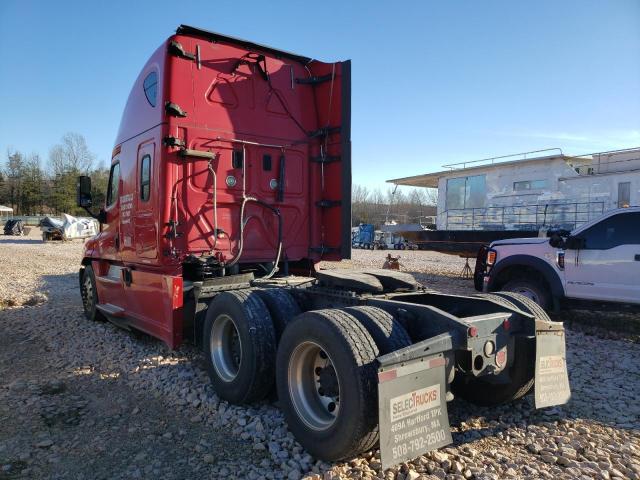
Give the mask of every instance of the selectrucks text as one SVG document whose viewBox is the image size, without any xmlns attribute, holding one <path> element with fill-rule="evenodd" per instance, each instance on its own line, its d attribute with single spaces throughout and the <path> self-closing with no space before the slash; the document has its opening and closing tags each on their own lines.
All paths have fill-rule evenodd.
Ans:
<svg viewBox="0 0 640 480">
<path fill-rule="evenodd" d="M 480 405 L 498 405 L 533 393 L 538 407 L 567 402 L 570 395 L 565 366 L 549 376 L 538 360 L 542 357 L 565 357 L 564 329 L 523 296 L 507 292 L 471 297 L 428 292 L 409 274 L 388 270 L 318 269 L 319 261 L 351 258 L 351 61 L 327 62 L 182 24 L 151 56 L 131 88 L 113 150 L 105 204 L 93 206 L 90 177 L 78 179 L 78 204 L 100 221 L 100 232 L 86 242 L 78 274 L 85 317 L 147 332 L 175 349 L 187 341 L 200 347 L 215 392 L 229 403 L 248 404 L 277 396 L 290 431 L 311 455 L 331 462 L 379 447 L 385 468 L 452 442 L 446 402 L 457 396 Z"/>
<path fill-rule="evenodd" d="M 391 421 L 393 422 L 414 414 L 422 412 L 429 409 L 440 405 L 440 399 L 439 394 L 440 392 L 439 385 L 433 385 L 433 386 L 421 389 L 391 400 Z"/>
</svg>

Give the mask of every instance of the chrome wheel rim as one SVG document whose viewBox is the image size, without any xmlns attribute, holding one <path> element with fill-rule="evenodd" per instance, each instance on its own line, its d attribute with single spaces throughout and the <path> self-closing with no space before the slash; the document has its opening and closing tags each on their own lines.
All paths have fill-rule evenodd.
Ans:
<svg viewBox="0 0 640 480">
<path fill-rule="evenodd" d="M 85 311 L 90 311 L 93 307 L 93 299 L 94 295 L 93 286 L 90 278 L 87 275 L 83 283 L 83 302 Z"/>
<path fill-rule="evenodd" d="M 536 292 L 532 290 L 525 287 L 519 287 L 511 291 L 520 294 L 532 300 L 539 305 L 540 305 L 540 301 L 539 297 Z"/>
<path fill-rule="evenodd" d="M 242 347 L 237 327 L 230 316 L 222 314 L 217 317 L 213 323 L 210 340 L 210 350 L 212 363 L 219 377 L 226 382 L 230 382 L 234 380 L 238 374 L 242 359 Z"/>
<path fill-rule="evenodd" d="M 288 376 L 289 392 L 295 410 L 299 418 L 310 428 L 314 430 L 325 430 L 335 424 L 340 408 L 340 393 L 339 380 L 333 362 L 324 349 L 314 342 L 303 342 L 296 347 L 289 358 Z"/>
</svg>

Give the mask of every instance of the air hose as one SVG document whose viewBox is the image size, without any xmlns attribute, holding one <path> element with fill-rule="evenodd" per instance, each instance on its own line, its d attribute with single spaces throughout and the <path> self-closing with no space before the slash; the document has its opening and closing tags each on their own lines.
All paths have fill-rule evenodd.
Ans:
<svg viewBox="0 0 640 480">
<path fill-rule="evenodd" d="M 264 278 L 271 278 L 278 270 L 278 263 L 279 263 L 282 250 L 282 216 L 280 211 L 276 208 L 254 197 L 247 196 L 243 199 L 240 210 L 240 231 L 238 251 L 236 255 L 227 265 L 228 267 L 235 265 L 239 260 L 243 252 L 244 240 L 244 230 L 245 226 L 244 217 L 244 213 L 245 207 L 248 202 L 253 202 L 271 211 L 278 217 L 278 243 L 276 255 L 273 268 Z"/>
</svg>

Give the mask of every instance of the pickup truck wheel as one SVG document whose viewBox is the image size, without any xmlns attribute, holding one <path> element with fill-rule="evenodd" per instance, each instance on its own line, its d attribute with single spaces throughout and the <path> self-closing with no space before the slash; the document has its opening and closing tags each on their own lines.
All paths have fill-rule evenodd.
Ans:
<svg viewBox="0 0 640 480">
<path fill-rule="evenodd" d="M 275 329 L 276 341 L 278 342 L 288 323 L 301 313 L 301 309 L 295 300 L 286 290 L 279 288 L 258 289 L 256 292 L 265 304 L 269 312 Z"/>
<path fill-rule="evenodd" d="M 87 319 L 94 321 L 103 321 L 106 319 L 97 308 L 98 302 L 98 297 L 96 287 L 96 281 L 94 272 L 90 264 L 83 269 L 80 287 L 84 313 Z"/>
<path fill-rule="evenodd" d="M 500 291 L 493 294 L 509 300 L 522 310 L 533 315 L 537 319 L 550 322 L 551 320 L 545 310 L 537 303 L 528 297 L 514 292 L 504 292 Z"/>
<path fill-rule="evenodd" d="M 288 427 L 303 447 L 314 457 L 328 461 L 335 461 L 354 456 L 375 446 L 379 437 L 377 421 L 377 369 L 375 363 L 378 351 L 374 341 L 364 327 L 351 315 L 342 310 L 327 309 L 307 312 L 298 316 L 287 327 L 281 339 L 277 354 L 276 375 L 278 395 Z"/>
<path fill-rule="evenodd" d="M 551 303 L 549 293 L 545 287 L 538 281 L 534 279 L 524 278 L 512 280 L 506 283 L 502 288 L 503 291 L 518 293 L 532 300 L 546 310 L 550 307 Z"/>
<path fill-rule="evenodd" d="M 509 379 L 509 383 L 499 383 L 494 381 L 495 377 L 489 375 L 490 379 L 468 375 L 457 374 L 452 384 L 454 394 L 472 403 L 483 406 L 494 406 L 514 401 L 523 397 L 532 389 L 535 379 L 535 340 L 524 337 L 515 337 L 514 352 L 509 352 L 513 357 L 513 363 L 504 369 Z M 502 296 L 494 294 L 484 294 L 479 296 L 489 299 L 508 308 L 520 309 L 517 304 Z"/>
<path fill-rule="evenodd" d="M 410 337 L 404 327 L 390 314 L 384 310 L 376 307 L 366 306 L 344 308 L 344 311 L 354 316 L 371 336 L 379 350 L 380 356 L 406 347 L 412 344 Z"/>
<path fill-rule="evenodd" d="M 220 397 L 232 403 L 250 403 L 264 398 L 269 392 L 274 380 L 275 355 L 276 351 L 276 334 L 269 312 L 265 304 L 254 290 L 239 290 L 220 293 L 212 300 L 207 311 L 204 327 L 204 347 L 206 368 L 215 390 Z"/>
</svg>

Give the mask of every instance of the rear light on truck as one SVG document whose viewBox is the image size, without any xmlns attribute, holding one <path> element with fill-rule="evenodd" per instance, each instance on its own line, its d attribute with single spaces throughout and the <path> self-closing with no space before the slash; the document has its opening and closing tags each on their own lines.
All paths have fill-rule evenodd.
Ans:
<svg viewBox="0 0 640 480">
<path fill-rule="evenodd" d="M 560 250 L 557 254 L 556 262 L 559 268 L 562 270 L 565 268 L 565 252 L 561 251 Z"/>
<path fill-rule="evenodd" d="M 495 263 L 497 256 L 497 255 L 496 251 L 492 250 L 488 250 L 487 252 L 486 261 L 486 265 L 489 266 L 493 266 Z"/>
</svg>

